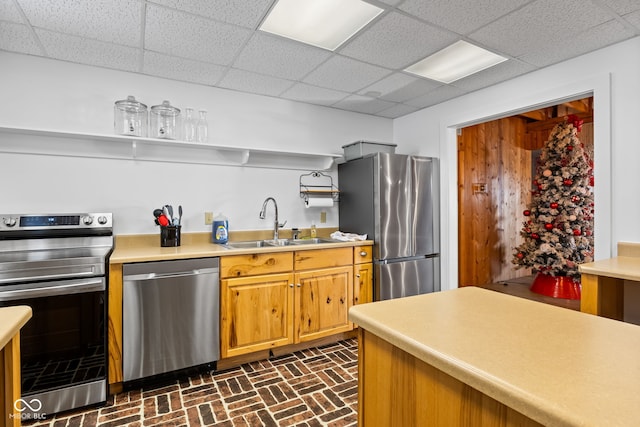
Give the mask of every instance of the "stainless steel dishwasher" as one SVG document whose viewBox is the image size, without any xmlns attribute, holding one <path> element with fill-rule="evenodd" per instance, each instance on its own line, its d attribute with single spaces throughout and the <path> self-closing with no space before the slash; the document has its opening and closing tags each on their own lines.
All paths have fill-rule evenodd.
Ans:
<svg viewBox="0 0 640 427">
<path fill-rule="evenodd" d="M 219 336 L 219 258 L 201 258 L 194 259 L 125 264 L 123 270 L 123 370 L 124 382 L 217 361 L 220 355 Z"/>
</svg>

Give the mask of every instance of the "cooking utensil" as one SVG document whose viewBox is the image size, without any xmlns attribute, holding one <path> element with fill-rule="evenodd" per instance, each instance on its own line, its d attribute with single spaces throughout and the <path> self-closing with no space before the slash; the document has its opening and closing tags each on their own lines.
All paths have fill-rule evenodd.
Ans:
<svg viewBox="0 0 640 427">
<path fill-rule="evenodd" d="M 178 225 L 181 225 L 181 220 L 183 213 L 183 209 L 181 205 L 179 205 L 178 208 Z"/>
</svg>

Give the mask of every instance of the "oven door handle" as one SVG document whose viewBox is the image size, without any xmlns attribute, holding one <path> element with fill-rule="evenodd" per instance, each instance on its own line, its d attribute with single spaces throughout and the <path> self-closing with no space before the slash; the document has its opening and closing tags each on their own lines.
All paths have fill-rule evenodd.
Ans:
<svg viewBox="0 0 640 427">
<path fill-rule="evenodd" d="M 106 290 L 104 278 L 90 278 L 92 279 L 72 280 L 68 281 L 52 282 L 28 288 L 20 289 L 4 289 L 0 288 L 0 302 L 12 301 L 36 298 L 65 295 L 102 291 Z"/>
</svg>

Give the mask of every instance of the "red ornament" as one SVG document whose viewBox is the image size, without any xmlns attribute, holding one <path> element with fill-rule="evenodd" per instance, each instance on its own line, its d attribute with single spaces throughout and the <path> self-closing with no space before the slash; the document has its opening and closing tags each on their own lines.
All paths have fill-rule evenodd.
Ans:
<svg viewBox="0 0 640 427">
<path fill-rule="evenodd" d="M 540 184 L 537 185 L 538 190 L 542 190 L 542 185 Z"/>
<path fill-rule="evenodd" d="M 594 178 L 595 177 L 591 176 L 589 178 L 589 184 L 590 186 L 594 186 Z"/>
<path fill-rule="evenodd" d="M 524 216 L 530 216 L 531 213 L 530 210 L 524 210 L 523 213 Z"/>
<path fill-rule="evenodd" d="M 572 196 L 571 199 L 572 202 L 577 202 L 581 200 L 579 196 Z"/>
<path fill-rule="evenodd" d="M 557 204 L 559 203 L 553 202 L 550 204 L 550 208 L 553 209 L 557 209 L 559 205 Z"/>
<path fill-rule="evenodd" d="M 582 233 L 580 229 L 575 229 L 574 228 L 573 233 L 575 236 L 580 236 Z"/>
<path fill-rule="evenodd" d="M 551 231 L 554 227 L 552 223 L 546 223 L 544 226 L 546 230 Z"/>
<path fill-rule="evenodd" d="M 569 145 L 566 147 L 568 151 L 571 151 L 575 148 L 571 145 Z"/>
<path fill-rule="evenodd" d="M 532 238 L 536 240 L 539 239 L 540 236 L 536 233 L 532 233 L 531 235 L 531 239 Z"/>
<path fill-rule="evenodd" d="M 571 186 L 573 184 L 573 180 L 569 179 L 565 179 L 563 182 L 564 185 L 567 186 Z"/>
<path fill-rule="evenodd" d="M 518 252 L 520 253 L 516 253 L 518 254 L 516 255 L 518 259 L 522 259 L 524 258 L 524 254 L 522 252 Z"/>
</svg>

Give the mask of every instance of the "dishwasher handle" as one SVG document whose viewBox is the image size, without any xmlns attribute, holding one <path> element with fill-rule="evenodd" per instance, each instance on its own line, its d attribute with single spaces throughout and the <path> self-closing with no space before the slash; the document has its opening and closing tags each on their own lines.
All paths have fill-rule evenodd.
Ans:
<svg viewBox="0 0 640 427">
<path fill-rule="evenodd" d="M 188 271 L 175 272 L 165 273 L 147 273 L 132 275 L 128 275 L 123 277 L 123 281 L 141 281 L 162 279 L 184 277 L 190 276 L 194 276 L 206 274 L 218 274 L 219 270 L 218 268 L 204 268 L 202 269 L 196 269 Z"/>
</svg>

